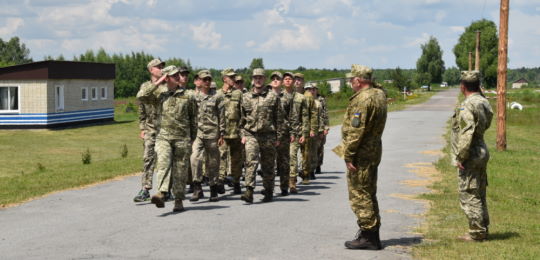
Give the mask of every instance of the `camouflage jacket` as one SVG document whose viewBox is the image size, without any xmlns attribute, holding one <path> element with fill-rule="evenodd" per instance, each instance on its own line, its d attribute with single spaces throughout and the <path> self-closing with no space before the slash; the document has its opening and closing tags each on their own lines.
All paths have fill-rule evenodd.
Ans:
<svg viewBox="0 0 540 260">
<path fill-rule="evenodd" d="M 306 100 L 303 94 L 295 92 L 290 94 L 285 91 L 284 95 L 288 96 L 289 99 L 291 99 L 291 108 L 289 113 L 290 135 L 296 137 L 294 138 L 299 138 L 300 136 L 309 137 L 309 127 L 308 112 L 306 108 Z"/>
<path fill-rule="evenodd" d="M 305 132 L 307 131 L 307 135 L 308 137 L 310 132 L 317 133 L 318 133 L 319 127 L 319 120 L 317 110 L 315 106 L 315 99 L 311 93 L 307 91 L 304 95 L 306 103 L 306 110 L 308 117 L 308 124 L 307 129 L 302 130 Z"/>
<path fill-rule="evenodd" d="M 174 91 L 158 92 L 158 85 L 150 84 L 140 90 L 137 95 L 137 99 L 141 102 L 157 104 L 157 117 L 158 137 L 169 139 L 182 139 L 194 141 L 197 130 L 197 117 L 196 102 L 194 96 L 190 94 L 183 88 L 178 88 Z"/>
<path fill-rule="evenodd" d="M 157 133 L 156 123 L 157 119 L 157 110 L 158 102 L 139 102 L 138 110 L 139 120 L 139 129 L 148 133 L 153 134 Z M 168 91 L 165 84 L 161 84 L 156 91 L 157 94 Z M 143 89 L 143 88 L 147 88 L 151 85 L 151 81 L 147 81 L 140 85 L 139 91 Z"/>
<path fill-rule="evenodd" d="M 283 112 L 283 134 L 282 138 L 290 138 L 291 133 L 291 129 L 290 118 L 292 107 L 292 95 L 288 94 L 283 91 L 278 94 Z"/>
<path fill-rule="evenodd" d="M 319 128 L 318 132 L 322 132 L 326 130 L 329 130 L 329 119 L 327 107 L 326 100 L 324 97 L 319 95 L 315 100 L 319 103 Z"/>
<path fill-rule="evenodd" d="M 266 90 L 259 94 L 255 93 L 253 90 L 244 94 L 242 98 L 241 109 L 242 107 L 241 126 L 241 136 L 243 137 L 254 134 L 272 134 L 276 135 L 277 140 L 281 140 L 283 133 L 283 111 L 281 106 L 279 97 L 274 92 Z"/>
<path fill-rule="evenodd" d="M 215 139 L 219 138 L 225 134 L 225 119 L 224 121 L 225 113 L 223 103 L 223 96 L 219 95 L 207 95 L 201 92 L 196 95 L 196 100 L 198 109 L 197 126 L 197 137 L 204 139 Z"/>
<path fill-rule="evenodd" d="M 351 98 L 345 114 L 342 130 L 344 160 L 347 162 L 353 162 L 358 160 L 367 161 L 378 165 L 380 161 L 382 153 L 382 145 L 381 138 L 384 130 L 387 114 L 387 103 L 385 95 L 383 91 L 375 88 L 370 87 L 356 92 Z"/>
<path fill-rule="evenodd" d="M 224 114 L 225 127 L 225 131 L 224 138 L 229 139 L 240 138 L 240 127 L 241 111 L 242 91 L 230 88 L 226 93 L 222 89 L 218 90 L 217 96 L 218 95 L 222 96 L 223 100 Z"/>
<path fill-rule="evenodd" d="M 487 162 L 489 155 L 483 137 L 485 132 L 490 126 L 493 115 L 492 109 L 488 101 L 478 93 L 473 93 L 464 100 L 455 110 L 452 120 L 451 145 L 452 149 L 452 162 L 454 165 L 458 162 L 462 163 L 470 159 L 479 159 Z"/>
</svg>

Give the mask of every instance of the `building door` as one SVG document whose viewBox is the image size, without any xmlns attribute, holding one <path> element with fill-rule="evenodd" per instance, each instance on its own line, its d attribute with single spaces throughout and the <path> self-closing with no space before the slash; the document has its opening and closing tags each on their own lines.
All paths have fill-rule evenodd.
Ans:
<svg viewBox="0 0 540 260">
<path fill-rule="evenodd" d="M 64 110 L 64 86 L 58 85 L 60 86 L 55 86 L 55 102 L 56 112 L 63 112 Z"/>
</svg>

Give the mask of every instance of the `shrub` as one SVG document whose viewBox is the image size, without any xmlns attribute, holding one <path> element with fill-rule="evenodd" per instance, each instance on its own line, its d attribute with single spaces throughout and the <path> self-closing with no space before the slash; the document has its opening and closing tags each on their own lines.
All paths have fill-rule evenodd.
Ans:
<svg viewBox="0 0 540 260">
<path fill-rule="evenodd" d="M 82 163 L 85 164 L 90 164 L 91 162 L 92 157 L 89 148 L 87 148 L 82 154 Z"/>
<path fill-rule="evenodd" d="M 121 156 L 122 158 L 126 158 L 128 154 L 128 149 L 126 144 L 123 144 L 122 148 L 121 149 Z"/>
</svg>

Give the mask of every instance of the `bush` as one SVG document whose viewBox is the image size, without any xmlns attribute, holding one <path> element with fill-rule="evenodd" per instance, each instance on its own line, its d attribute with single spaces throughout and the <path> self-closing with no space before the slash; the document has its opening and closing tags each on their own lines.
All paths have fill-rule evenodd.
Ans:
<svg viewBox="0 0 540 260">
<path fill-rule="evenodd" d="M 37 171 L 38 170 L 40 172 L 42 172 L 46 169 L 44 165 L 39 162 L 36 164 Z"/>
<path fill-rule="evenodd" d="M 122 148 L 121 149 L 121 156 L 122 158 L 126 158 L 128 154 L 128 149 L 126 144 L 123 144 Z"/>
<path fill-rule="evenodd" d="M 82 154 L 82 163 L 85 164 L 90 164 L 91 162 L 92 157 L 89 148 L 87 148 Z"/>
</svg>

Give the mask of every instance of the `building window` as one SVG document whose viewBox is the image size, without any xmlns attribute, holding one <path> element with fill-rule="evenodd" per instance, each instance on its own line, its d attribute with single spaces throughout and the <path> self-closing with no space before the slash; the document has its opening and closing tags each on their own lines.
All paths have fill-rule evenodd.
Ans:
<svg viewBox="0 0 540 260">
<path fill-rule="evenodd" d="M 63 112 L 64 110 L 64 86 L 58 85 L 60 86 L 55 86 L 55 98 L 56 112 Z"/>
<path fill-rule="evenodd" d="M 92 87 L 91 90 L 91 99 L 93 100 L 97 100 L 98 98 L 97 87 Z"/>
<path fill-rule="evenodd" d="M 19 110 L 19 87 L 0 87 L 0 112 L 18 112 Z"/>
<path fill-rule="evenodd" d="M 108 99 L 107 98 L 107 87 L 101 87 L 100 96 L 102 100 Z"/>
<path fill-rule="evenodd" d="M 81 100 L 86 101 L 88 100 L 88 89 L 87 87 L 83 87 L 82 89 L 81 87 Z"/>
</svg>

